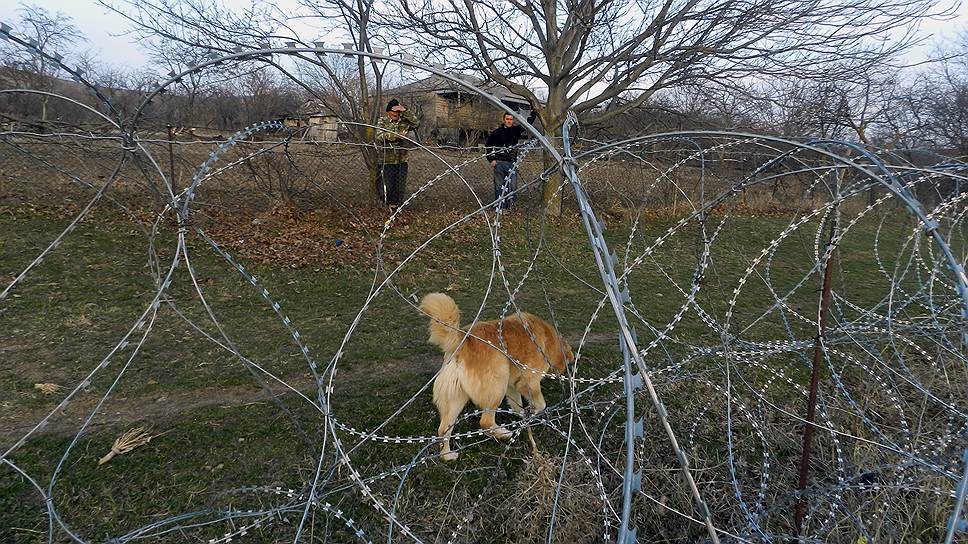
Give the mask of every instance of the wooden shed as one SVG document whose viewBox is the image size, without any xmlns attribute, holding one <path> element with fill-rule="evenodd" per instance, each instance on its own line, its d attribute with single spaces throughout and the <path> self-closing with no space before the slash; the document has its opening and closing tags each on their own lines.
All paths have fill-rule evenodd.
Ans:
<svg viewBox="0 0 968 544">
<path fill-rule="evenodd" d="M 285 125 L 294 129 L 305 128 L 305 139 L 316 141 L 337 141 L 340 127 L 340 119 L 323 104 L 316 100 L 307 100 L 294 114 L 286 117 L 282 120 Z"/>
<path fill-rule="evenodd" d="M 490 131 L 499 126 L 503 110 L 513 110 L 528 115 L 532 108 L 527 100 L 510 92 L 505 88 L 468 76 L 458 76 L 472 85 L 498 97 L 503 104 L 502 109 L 483 99 L 478 93 L 468 90 L 452 81 L 437 75 L 433 75 L 427 78 L 383 92 L 386 98 L 398 98 L 421 119 L 421 127 L 418 132 L 419 137 L 439 144 L 474 145 L 482 142 Z"/>
</svg>

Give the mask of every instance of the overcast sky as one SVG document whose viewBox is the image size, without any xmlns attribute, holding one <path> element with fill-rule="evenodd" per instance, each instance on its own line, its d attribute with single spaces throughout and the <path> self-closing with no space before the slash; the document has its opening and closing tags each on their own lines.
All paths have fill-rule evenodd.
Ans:
<svg viewBox="0 0 968 544">
<path fill-rule="evenodd" d="M 41 6 L 52 12 L 59 11 L 73 18 L 75 24 L 85 35 L 89 41 L 89 48 L 100 55 L 102 62 L 115 66 L 124 66 L 130 68 L 141 68 L 146 62 L 145 56 L 123 31 L 130 27 L 124 18 L 101 6 L 93 0 L 39 0 L 29 3 Z M 921 26 L 921 32 L 927 39 L 926 45 L 911 53 L 908 58 L 913 62 L 922 60 L 930 50 L 932 44 L 943 38 L 950 38 L 957 30 L 968 29 L 968 0 L 960 6 L 958 15 L 955 19 L 947 21 L 925 20 Z M 18 20 L 18 9 L 21 3 L 13 0 L 0 0 L 0 20 L 9 23 Z M 297 6 L 297 0 L 277 0 L 276 4 L 285 9 Z M 249 0 L 222 0 L 226 6 L 244 6 L 249 4 Z M 303 37 L 307 42 L 317 34 L 309 26 L 298 30 L 307 34 Z"/>
<path fill-rule="evenodd" d="M 94 0 L 38 0 L 22 2 L 15 0 L 0 0 L 0 20 L 9 24 L 19 19 L 19 8 L 25 4 L 41 6 L 52 13 L 59 11 L 72 18 L 74 23 L 84 34 L 88 41 L 87 47 L 98 54 L 100 59 L 106 64 L 131 68 L 141 68 L 146 64 L 147 60 L 137 43 L 133 42 L 131 36 L 125 35 L 125 30 L 130 29 L 130 22 L 118 14 L 102 6 Z M 275 0 L 276 5 L 290 12 L 298 8 L 298 0 Z M 221 0 L 223 5 L 243 7 L 250 5 L 250 0 Z M 307 33 L 307 40 L 317 34 L 311 27 L 304 27 L 299 31 Z M 111 2 L 120 6 L 121 2 Z"/>
</svg>

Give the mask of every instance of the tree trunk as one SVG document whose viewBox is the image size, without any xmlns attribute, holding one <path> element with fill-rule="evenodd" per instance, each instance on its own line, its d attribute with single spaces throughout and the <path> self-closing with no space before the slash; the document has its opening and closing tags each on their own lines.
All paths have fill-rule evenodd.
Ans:
<svg viewBox="0 0 968 544">
<path fill-rule="evenodd" d="M 372 146 L 375 144 L 375 129 L 368 126 L 359 126 L 352 131 L 357 142 L 363 145 L 359 147 L 364 166 L 365 166 L 367 171 L 365 182 L 367 192 L 368 202 L 373 203 L 377 203 L 379 199 L 376 188 L 376 184 L 379 166 L 377 150 Z"/>
<path fill-rule="evenodd" d="M 561 185 L 563 181 L 560 165 L 556 164 L 551 155 L 546 152 L 543 155 L 543 161 L 544 171 L 550 171 L 544 184 L 542 201 L 545 213 L 552 216 L 560 216 L 562 212 L 562 193 L 564 189 Z M 557 146 L 561 137 L 561 125 L 558 123 L 548 122 L 544 119 L 542 119 L 544 126 L 548 127 L 545 134 L 552 144 Z M 550 118 L 555 119 L 556 118 L 549 115 Z"/>
<path fill-rule="evenodd" d="M 545 171 L 551 170 L 544 184 L 542 201 L 545 213 L 552 216 L 560 216 L 562 211 L 562 193 L 564 189 L 561 186 L 563 180 L 559 166 L 551 155 L 546 152 L 543 155 L 543 163 Z"/>
</svg>

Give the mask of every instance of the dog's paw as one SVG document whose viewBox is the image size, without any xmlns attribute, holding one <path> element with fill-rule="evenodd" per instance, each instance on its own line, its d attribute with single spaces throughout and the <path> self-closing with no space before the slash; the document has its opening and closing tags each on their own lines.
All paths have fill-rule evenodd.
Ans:
<svg viewBox="0 0 968 544">
<path fill-rule="evenodd" d="M 446 452 L 442 452 L 440 457 L 443 461 L 450 462 L 455 461 L 459 458 L 459 453 L 455 451 L 448 451 Z"/>
<path fill-rule="evenodd" d="M 506 440 L 510 439 L 514 434 L 502 426 L 497 426 L 490 429 L 491 435 L 500 440 Z"/>
</svg>

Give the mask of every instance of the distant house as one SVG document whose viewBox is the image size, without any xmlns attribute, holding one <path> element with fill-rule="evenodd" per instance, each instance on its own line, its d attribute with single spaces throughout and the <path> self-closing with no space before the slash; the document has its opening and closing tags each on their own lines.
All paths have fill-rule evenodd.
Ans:
<svg viewBox="0 0 968 544">
<path fill-rule="evenodd" d="M 287 116 L 282 119 L 285 125 L 292 128 L 301 128 L 305 127 L 306 131 L 305 139 L 316 141 L 337 141 L 340 128 L 340 119 L 322 103 L 316 100 L 307 100 L 293 115 Z"/>
<path fill-rule="evenodd" d="M 399 99 L 421 119 L 421 126 L 417 133 L 419 138 L 441 144 L 472 145 L 482 142 L 488 133 L 500 124 L 502 110 L 513 110 L 528 115 L 532 107 L 526 99 L 509 91 L 503 87 L 468 76 L 458 76 L 470 84 L 500 99 L 504 108 L 498 108 L 475 92 L 471 91 L 444 77 L 433 75 L 427 78 L 383 92 L 385 97 Z"/>
</svg>

